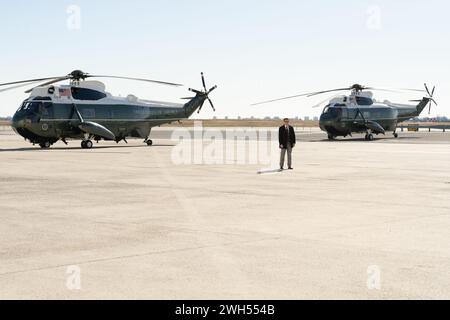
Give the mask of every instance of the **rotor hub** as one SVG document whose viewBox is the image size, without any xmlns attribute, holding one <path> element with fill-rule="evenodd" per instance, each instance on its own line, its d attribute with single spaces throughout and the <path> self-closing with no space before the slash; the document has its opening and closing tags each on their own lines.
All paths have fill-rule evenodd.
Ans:
<svg viewBox="0 0 450 320">
<path fill-rule="evenodd" d="M 71 80 L 76 81 L 85 80 L 88 76 L 88 74 L 80 70 L 74 70 L 67 76 L 69 76 Z"/>
<path fill-rule="evenodd" d="M 365 87 L 359 84 L 355 84 L 350 88 L 353 90 L 357 92 L 360 92 L 366 89 Z"/>
</svg>

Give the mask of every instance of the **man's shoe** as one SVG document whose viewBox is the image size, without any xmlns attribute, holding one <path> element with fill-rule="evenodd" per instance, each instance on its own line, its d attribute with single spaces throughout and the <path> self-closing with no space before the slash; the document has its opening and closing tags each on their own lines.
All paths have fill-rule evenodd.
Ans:
<svg viewBox="0 0 450 320">
<path fill-rule="evenodd" d="M 280 167 L 280 171 L 283 171 L 284 169 L 284 167 Z"/>
<path fill-rule="evenodd" d="M 295 170 L 291 167 L 287 168 L 290 170 Z"/>
</svg>

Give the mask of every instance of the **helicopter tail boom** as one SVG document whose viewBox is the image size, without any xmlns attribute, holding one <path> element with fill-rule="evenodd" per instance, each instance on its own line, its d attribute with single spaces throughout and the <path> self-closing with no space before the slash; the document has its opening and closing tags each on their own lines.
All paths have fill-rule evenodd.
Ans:
<svg viewBox="0 0 450 320">
<path fill-rule="evenodd" d="M 431 100 L 431 98 L 424 97 L 419 103 L 416 108 L 417 110 L 417 116 L 419 116 L 427 106 Z"/>
</svg>

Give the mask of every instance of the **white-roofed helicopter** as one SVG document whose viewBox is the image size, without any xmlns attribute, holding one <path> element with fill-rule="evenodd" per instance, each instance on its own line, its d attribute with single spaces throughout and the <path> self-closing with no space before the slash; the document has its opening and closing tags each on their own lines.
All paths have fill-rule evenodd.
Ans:
<svg viewBox="0 0 450 320">
<path fill-rule="evenodd" d="M 176 122 L 188 118 L 196 111 L 200 111 L 207 100 L 215 112 L 215 108 L 208 95 L 218 86 L 207 89 L 203 72 L 201 76 L 204 91 L 188 89 L 196 94 L 193 98 L 182 98 L 190 101 L 183 104 L 144 100 L 131 95 L 125 98 L 113 96 L 105 91 L 105 85 L 99 81 L 85 80 L 92 78 L 109 78 L 131 80 L 173 86 L 182 86 L 174 83 L 138 78 L 98 75 L 93 75 L 76 70 L 65 76 L 35 79 L 18 81 L 0 84 L 1 92 L 35 84 L 43 81 L 47 81 L 25 92 L 31 94 L 21 105 L 12 118 L 12 126 L 14 131 L 33 144 L 37 144 L 42 148 L 49 148 L 55 143 L 60 140 L 67 144 L 67 139 L 80 139 L 82 148 L 89 149 L 93 147 L 92 141 L 109 140 L 118 142 L 123 141 L 127 142 L 127 137 L 142 138 L 149 146 L 154 143 L 149 138 L 152 128 L 168 123 Z M 69 79 L 70 84 L 56 86 L 55 84 Z"/>
<path fill-rule="evenodd" d="M 403 122 L 420 115 L 428 104 L 431 112 L 432 103 L 438 106 L 434 98 L 435 87 L 430 91 L 425 83 L 425 90 L 411 89 L 379 89 L 356 84 L 350 87 L 328 90 L 296 95 L 262 102 L 253 104 L 253 106 L 301 97 L 311 97 L 327 93 L 345 91 L 350 91 L 350 95 L 333 96 L 315 106 L 316 107 L 323 105 L 325 101 L 329 101 L 323 111 L 319 122 L 321 130 L 327 133 L 329 140 L 334 140 L 340 136 L 345 137 L 350 136 L 354 133 L 365 133 L 365 139 L 369 141 L 374 141 L 374 135 L 382 134 L 384 135 L 388 132 L 393 132 L 394 138 L 399 137 L 396 131 L 399 123 Z M 409 100 L 412 102 L 418 102 L 418 105 L 413 105 L 392 103 L 388 101 L 382 102 L 377 102 L 373 97 L 373 93 L 367 90 L 379 91 L 402 92 L 406 91 L 427 93 L 428 96 L 418 100 Z"/>
</svg>

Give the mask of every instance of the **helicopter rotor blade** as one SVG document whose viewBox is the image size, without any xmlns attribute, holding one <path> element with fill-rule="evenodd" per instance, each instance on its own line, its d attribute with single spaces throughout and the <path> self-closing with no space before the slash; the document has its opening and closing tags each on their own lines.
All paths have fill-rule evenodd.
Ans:
<svg viewBox="0 0 450 320">
<path fill-rule="evenodd" d="M 430 98 L 429 105 L 429 114 L 431 114 L 431 110 L 434 103 L 436 107 L 438 105 L 435 99 L 434 100 L 434 95 L 436 87 L 437 86 L 433 86 L 431 93 L 428 86 L 426 83 L 424 84 L 427 94 L 428 92 L 429 100 Z"/>
<path fill-rule="evenodd" d="M 429 89 L 426 83 L 424 85 L 426 89 L 426 91 L 430 97 L 431 96 L 433 95 L 431 94 Z"/>
<path fill-rule="evenodd" d="M 201 94 L 199 95 L 203 94 L 204 94 L 204 93 L 198 90 L 197 90 L 190 88 L 189 87 L 189 91 L 193 92 L 197 94 Z"/>
<path fill-rule="evenodd" d="M 367 87 L 361 86 L 360 90 L 366 90 L 381 91 L 397 93 L 401 93 L 403 91 L 409 91 L 420 92 L 424 92 L 424 90 L 412 89 L 402 88 L 404 89 L 393 89 L 383 88 L 371 87 Z M 351 90 L 355 88 L 353 87 L 351 87 L 349 88 L 336 89 L 332 90 L 322 91 L 312 94 L 308 95 L 308 97 L 309 97 L 322 94 L 325 93 L 337 91 L 342 91 Z"/>
<path fill-rule="evenodd" d="M 208 101 L 214 112 L 216 111 L 215 107 L 212 101 L 209 97 L 209 94 L 216 89 L 217 89 L 217 85 L 212 87 L 208 90 L 207 87 L 203 71 L 201 74 L 202 83 L 204 91 L 194 90 L 196 89 L 189 88 L 189 91 L 196 93 L 197 95 L 196 97 L 190 98 L 192 99 L 200 96 L 203 99 L 201 104 L 198 110 L 198 113 L 200 113 L 203 107 L 206 100 L 208 100 Z"/>
<path fill-rule="evenodd" d="M 203 87 L 206 93 L 208 91 L 207 88 L 205 79 L 204 74 L 202 71 L 201 75 Z"/>
<path fill-rule="evenodd" d="M 181 84 L 180 84 L 169 82 L 155 80 L 139 78 L 127 77 L 118 76 L 100 75 L 92 75 L 88 74 L 87 76 L 86 74 L 86 78 L 107 78 L 118 79 L 129 80 L 145 82 L 152 83 L 160 84 L 165 85 L 179 87 L 183 85 Z"/>
<path fill-rule="evenodd" d="M 433 102 L 436 106 L 438 106 L 437 101 L 436 103 L 435 99 L 430 99 L 430 106 Z M 409 102 L 414 102 L 418 103 L 424 101 L 422 100 L 416 99 L 418 100 L 409 100 Z"/>
<path fill-rule="evenodd" d="M 365 90 L 379 91 L 395 93 L 404 93 L 404 91 L 405 91 L 424 92 L 424 90 L 410 89 L 393 89 L 381 88 L 367 87 L 369 88 L 365 88 Z"/>
<path fill-rule="evenodd" d="M 274 102 L 286 100 L 293 99 L 298 97 L 302 97 L 310 95 L 308 94 L 300 94 L 298 95 L 290 96 L 276 99 L 265 101 L 257 103 L 251 104 L 251 106 L 256 106 L 260 105 L 267 104 Z"/>
<path fill-rule="evenodd" d="M 403 88 L 400 88 L 395 90 L 404 91 L 419 92 L 426 92 L 425 90 L 421 89 L 404 88 Z"/>
<path fill-rule="evenodd" d="M 313 106 L 311 107 L 314 109 L 318 108 L 323 104 L 329 101 L 330 101 L 335 98 L 339 96 L 340 95 L 335 95 L 333 96 L 328 98 L 324 100 Z"/>
<path fill-rule="evenodd" d="M 21 84 L 13 86 L 8 88 L 0 89 L 0 93 L 12 90 L 17 89 L 28 86 L 34 84 L 32 83 L 24 83 L 26 84 Z"/>
<path fill-rule="evenodd" d="M 216 110 L 213 103 L 210 98 L 206 99 L 208 100 L 214 112 L 216 111 Z"/>
<path fill-rule="evenodd" d="M 5 83 L 0 84 L 0 88 L 2 86 L 6 86 L 20 84 L 30 83 L 37 82 L 45 81 L 50 80 L 57 79 L 60 77 L 50 77 L 48 78 L 44 78 L 34 79 L 18 81 L 13 82 Z"/>
<path fill-rule="evenodd" d="M 390 89 L 378 88 L 371 87 L 367 87 L 366 89 L 365 87 L 365 90 L 380 91 L 393 92 L 397 92 L 395 91 Z"/>
<path fill-rule="evenodd" d="M 63 81 L 70 79 L 69 75 L 64 77 L 58 78 L 41 84 L 30 89 L 24 92 L 27 93 L 31 93 L 35 88 L 48 86 L 48 85 Z"/>
<path fill-rule="evenodd" d="M 208 92 L 207 90 L 208 94 L 212 92 L 218 88 L 217 84 L 216 86 L 212 87 Z"/>
<path fill-rule="evenodd" d="M 322 91 L 317 92 L 308 94 L 307 97 L 310 97 L 323 94 L 332 92 L 345 91 L 352 90 L 352 88 L 342 88 L 338 89 L 334 89 Z"/>
</svg>

